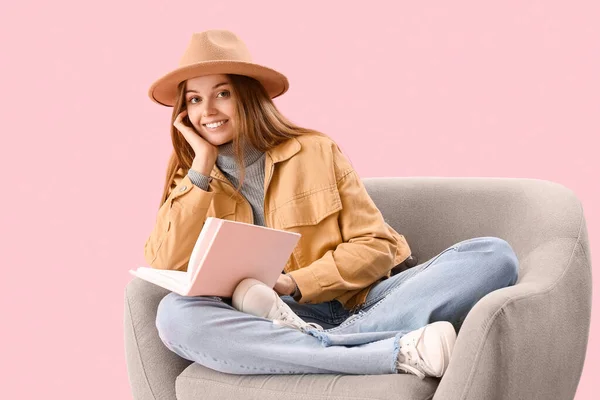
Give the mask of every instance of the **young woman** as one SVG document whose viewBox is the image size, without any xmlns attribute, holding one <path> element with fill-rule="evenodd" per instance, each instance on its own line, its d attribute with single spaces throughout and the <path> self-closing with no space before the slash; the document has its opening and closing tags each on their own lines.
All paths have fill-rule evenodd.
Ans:
<svg viewBox="0 0 600 400">
<path fill-rule="evenodd" d="M 245 45 L 234 33 L 218 29 L 194 34 L 178 68 L 156 81 L 149 90 L 150 97 L 159 104 L 173 107 L 171 135 L 174 146 L 155 226 L 145 246 L 145 259 L 153 268 L 186 270 L 191 251 L 206 218 L 212 216 L 298 232 L 303 235 L 273 289 L 251 278 L 241 281 L 231 298 L 208 296 L 185 297 L 171 292 L 161 302 L 157 311 L 156 327 L 165 346 L 180 356 L 219 371 L 236 374 L 279 374 L 314 373 L 373 374 L 410 373 L 421 377 L 441 377 L 447 369 L 458 330 L 471 307 L 487 293 L 517 282 L 518 261 L 507 241 L 493 237 L 474 238 L 457 243 L 419 266 L 407 265 L 411 252 L 404 237 L 389 226 L 367 193 L 357 173 L 334 141 L 325 134 L 295 125 L 279 112 L 271 100 L 288 90 L 288 81 L 282 74 L 253 62 Z"/>
</svg>

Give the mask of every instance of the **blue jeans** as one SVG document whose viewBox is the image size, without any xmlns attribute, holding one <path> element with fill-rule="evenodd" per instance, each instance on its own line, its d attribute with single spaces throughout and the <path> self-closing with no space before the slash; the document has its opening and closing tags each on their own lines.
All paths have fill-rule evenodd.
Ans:
<svg viewBox="0 0 600 400">
<path fill-rule="evenodd" d="M 230 299 L 206 296 L 187 297 L 172 293 L 164 297 L 158 306 L 156 324 L 160 338 L 167 348 L 182 357 L 218 371 L 234 374 L 291 374 L 314 373 L 353 374 L 383 374 L 398 373 L 395 366 L 398 350 L 398 341 L 404 334 L 436 321 L 450 321 L 458 332 L 465 317 L 474 304 L 490 292 L 516 283 L 518 275 L 518 260 L 510 245 L 504 240 L 493 237 L 479 237 L 457 243 L 425 262 L 382 281 L 373 287 L 364 304 L 353 313 L 345 309 L 336 300 L 318 304 L 299 304 L 289 296 L 280 297 L 306 322 L 315 322 L 324 327 L 324 331 L 310 330 L 306 333 L 291 328 L 276 326 L 269 320 L 241 312 L 232 307 Z"/>
</svg>

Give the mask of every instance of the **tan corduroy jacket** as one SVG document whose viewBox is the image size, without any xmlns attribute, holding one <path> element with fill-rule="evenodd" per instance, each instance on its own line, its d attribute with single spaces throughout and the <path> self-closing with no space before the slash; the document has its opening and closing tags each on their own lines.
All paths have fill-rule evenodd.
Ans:
<svg viewBox="0 0 600 400">
<path fill-rule="evenodd" d="M 264 202 L 265 226 L 301 233 L 301 237 L 284 269 L 296 282 L 301 293 L 300 303 L 319 303 L 336 299 L 348 310 L 363 304 L 372 285 L 390 276 L 390 270 L 408 258 L 411 252 L 405 238 L 390 227 L 368 194 L 360 178 L 334 141 L 326 136 L 307 134 L 286 141 L 268 152 L 265 159 Z M 211 217 L 254 223 L 251 205 L 243 196 L 236 194 L 234 187 L 215 165 L 211 173 L 212 180 L 208 192 L 196 187 L 190 180 L 186 171 L 180 169 L 171 184 L 169 196 L 158 212 L 155 226 L 145 245 L 145 259 L 152 268 L 186 270 L 193 247 L 207 217 Z"/>
</svg>

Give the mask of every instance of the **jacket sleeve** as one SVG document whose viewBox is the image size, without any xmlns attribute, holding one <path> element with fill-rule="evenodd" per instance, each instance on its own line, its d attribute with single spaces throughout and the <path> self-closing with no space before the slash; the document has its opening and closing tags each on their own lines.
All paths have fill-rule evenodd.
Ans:
<svg viewBox="0 0 600 400">
<path fill-rule="evenodd" d="M 155 226 L 145 244 L 144 254 L 146 262 L 153 268 L 186 271 L 188 262 L 195 243 L 205 222 L 208 209 L 214 196 L 214 192 L 206 191 L 193 184 L 189 175 L 184 175 L 184 171 L 180 167 L 171 183 L 169 194 L 165 202 L 161 205 L 156 218 Z"/>
<path fill-rule="evenodd" d="M 330 301 L 349 291 L 363 289 L 384 276 L 394 267 L 393 263 L 397 248 L 397 242 L 388 228 L 381 213 L 368 194 L 361 180 L 347 159 L 341 152 L 336 144 L 332 145 L 337 186 L 342 204 L 338 219 L 342 242 L 333 249 L 326 252 L 323 256 L 307 266 L 290 272 L 297 284 L 302 296 L 300 302 L 305 303 L 318 303 Z"/>
</svg>

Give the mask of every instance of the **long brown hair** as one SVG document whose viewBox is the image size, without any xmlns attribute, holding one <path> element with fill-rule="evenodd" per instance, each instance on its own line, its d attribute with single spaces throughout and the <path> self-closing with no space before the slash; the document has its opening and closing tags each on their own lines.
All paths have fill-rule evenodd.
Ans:
<svg viewBox="0 0 600 400">
<path fill-rule="evenodd" d="M 237 130 L 233 137 L 236 163 L 240 168 L 240 176 L 237 191 L 241 189 L 245 173 L 245 166 L 243 162 L 243 146 L 248 142 L 258 150 L 265 152 L 275 147 L 288 139 L 309 133 L 323 135 L 322 133 L 314 130 L 297 126 L 280 113 L 260 82 L 250 77 L 239 75 L 227 74 L 233 87 L 235 103 L 235 115 L 231 117 Z M 171 134 L 173 150 L 167 166 L 166 177 L 160 207 L 166 200 L 170 192 L 172 183 L 178 169 L 182 169 L 185 175 L 191 166 L 194 158 L 194 151 L 184 137 L 173 125 L 176 116 L 186 108 L 185 91 L 186 80 L 178 85 L 177 97 L 173 109 L 171 121 Z"/>
</svg>

